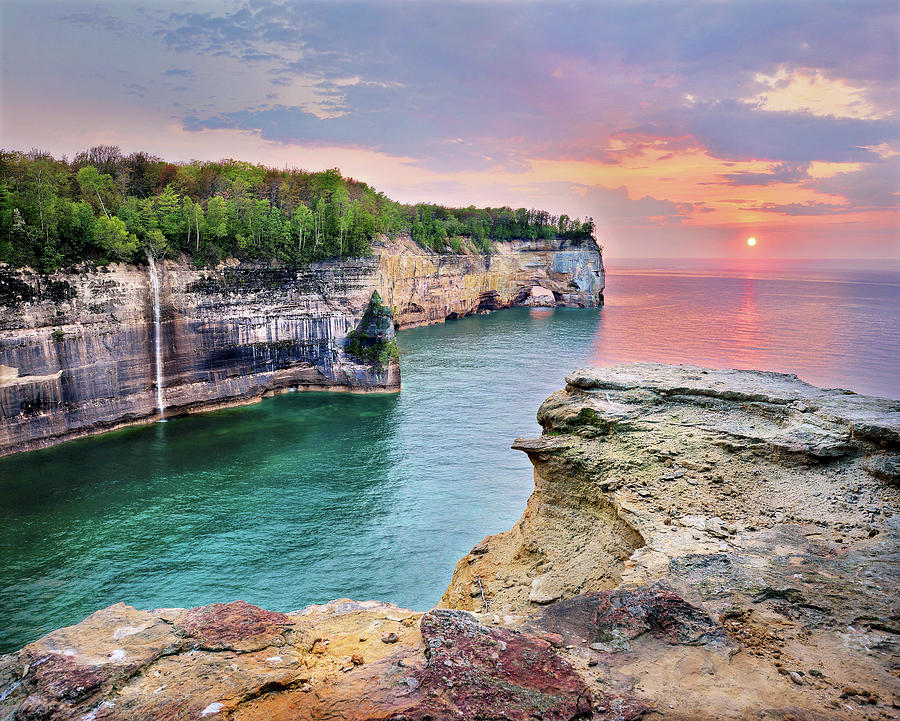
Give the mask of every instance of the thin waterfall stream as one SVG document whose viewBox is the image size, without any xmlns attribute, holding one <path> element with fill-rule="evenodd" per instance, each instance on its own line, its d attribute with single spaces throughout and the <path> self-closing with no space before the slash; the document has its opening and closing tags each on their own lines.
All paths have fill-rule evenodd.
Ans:
<svg viewBox="0 0 900 721">
<path fill-rule="evenodd" d="M 157 405 L 159 413 L 159 421 L 165 421 L 165 409 L 163 393 L 163 383 L 161 337 L 161 316 L 159 298 L 159 283 L 157 270 L 152 254 L 148 254 L 153 301 L 154 321 L 154 341 L 156 384 Z"/>
</svg>

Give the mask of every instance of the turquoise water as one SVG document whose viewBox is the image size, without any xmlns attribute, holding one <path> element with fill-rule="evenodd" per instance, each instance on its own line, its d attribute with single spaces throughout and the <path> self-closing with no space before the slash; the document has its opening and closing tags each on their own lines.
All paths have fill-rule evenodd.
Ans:
<svg viewBox="0 0 900 721">
<path fill-rule="evenodd" d="M 138 607 L 190 606 L 239 598 L 266 608 L 286 611 L 339 597 L 387 599 L 419 610 L 433 606 L 447 586 L 456 561 L 486 534 L 508 529 L 519 517 L 532 487 L 531 467 L 525 455 L 508 448 L 515 437 L 540 433 L 534 416 L 540 401 L 563 384 L 564 375 L 588 360 L 600 319 L 599 310 L 514 310 L 401 332 L 403 391 L 392 395 L 293 393 L 266 399 L 262 403 L 107 434 L 0 460 L 0 487 L 5 501 L 0 519 L 0 647 L 8 651 L 54 628 L 76 622 L 96 609 L 120 600 Z"/>
<path fill-rule="evenodd" d="M 508 447 L 515 437 L 539 434 L 534 415 L 542 399 L 562 386 L 564 375 L 579 366 L 639 359 L 794 371 L 809 381 L 900 398 L 896 359 L 900 354 L 900 273 L 882 270 L 849 273 L 840 268 L 737 268 L 698 266 L 661 271 L 645 265 L 610 270 L 605 308 L 586 310 L 511 310 L 400 332 L 404 389 L 397 395 L 286 394 L 253 405 L 112 433 L 0 460 L 0 651 L 12 650 L 54 628 L 76 622 L 100 607 L 119 601 L 145 608 L 194 605 L 239 599 L 284 612 L 339 597 L 388 599 L 408 608 L 427 609 L 441 597 L 457 560 L 485 535 L 507 529 L 519 518 L 533 483 L 527 456 Z"/>
</svg>

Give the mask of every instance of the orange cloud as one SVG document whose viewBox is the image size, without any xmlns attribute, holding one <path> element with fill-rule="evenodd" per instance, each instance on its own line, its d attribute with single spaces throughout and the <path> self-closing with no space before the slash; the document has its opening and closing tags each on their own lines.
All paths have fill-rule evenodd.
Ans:
<svg viewBox="0 0 900 721">
<path fill-rule="evenodd" d="M 781 67 L 777 72 L 771 75 L 757 74 L 754 80 L 763 87 L 762 91 L 746 100 L 764 110 L 773 111 L 806 112 L 815 115 L 874 120 L 887 117 L 888 113 L 878 112 L 874 105 L 867 100 L 865 88 L 852 86 L 843 79 L 831 79 L 819 70 L 803 70 L 791 72 Z"/>
</svg>

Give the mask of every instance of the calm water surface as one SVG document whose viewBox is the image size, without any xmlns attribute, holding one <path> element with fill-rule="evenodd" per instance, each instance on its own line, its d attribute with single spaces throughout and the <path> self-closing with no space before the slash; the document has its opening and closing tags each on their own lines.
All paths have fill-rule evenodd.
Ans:
<svg viewBox="0 0 900 721">
<path fill-rule="evenodd" d="M 900 399 L 900 262 L 884 261 L 867 268 L 847 268 L 845 261 L 669 261 L 663 270 L 659 261 L 629 262 L 608 272 L 606 300 L 592 361 L 599 365 L 644 360 L 722 367 L 754 368 L 794 373 L 816 385 L 841 387 L 868 394 Z"/>
<path fill-rule="evenodd" d="M 289 393 L 248 407 L 195 416 L 78 441 L 0 461 L 0 651 L 9 651 L 56 627 L 73 623 L 100 607 L 120 600 L 139 607 L 188 606 L 240 598 L 274 610 L 290 610 L 338 597 L 386 599 L 417 610 L 433 606 L 446 586 L 456 560 L 485 535 L 509 528 L 520 515 L 533 483 L 527 457 L 508 448 L 514 437 L 540 433 L 533 416 L 542 399 L 561 386 L 565 373 L 584 365 L 650 360 L 786 370 L 814 383 L 900 398 L 898 374 L 900 275 L 896 270 L 847 271 L 837 265 L 726 266 L 670 263 L 665 272 L 644 265 L 613 266 L 608 275 L 607 304 L 602 310 L 513 310 L 400 332 L 404 391 L 395 396 Z"/>
</svg>

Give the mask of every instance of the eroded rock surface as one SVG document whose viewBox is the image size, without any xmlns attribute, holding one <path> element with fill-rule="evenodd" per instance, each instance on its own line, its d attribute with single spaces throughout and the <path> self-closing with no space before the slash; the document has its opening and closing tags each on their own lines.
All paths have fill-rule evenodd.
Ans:
<svg viewBox="0 0 900 721">
<path fill-rule="evenodd" d="M 605 279 L 602 258 L 598 247 L 592 242 L 576 245 L 564 241 L 516 240 L 496 244 L 491 254 L 437 254 L 422 249 L 407 236 L 399 236 L 380 247 L 376 286 L 386 304 L 390 306 L 399 328 L 420 325 L 516 305 L 595 307 L 602 301 Z"/>
<path fill-rule="evenodd" d="M 120 603 L 0 659 L 0 717 L 15 719 L 232 719 L 236 721 L 338 719 L 523 719 L 803 720 L 900 718 L 900 532 L 897 514 L 900 492 L 892 469 L 900 452 L 900 403 L 812 387 L 786 375 L 641 364 L 576 372 L 539 410 L 544 436 L 515 442 L 534 462 L 536 488 L 523 517 L 511 531 L 486 538 L 460 561 L 440 608 L 421 614 L 381 603 L 341 600 L 282 615 L 239 602 L 185 610 L 138 611 Z"/>
<path fill-rule="evenodd" d="M 566 389 L 551 396 L 537 413 L 545 433 L 538 439 L 515 441 L 535 465 L 535 491 L 522 518 L 511 531 L 486 538 L 459 562 L 443 604 L 494 613 L 503 618 L 525 618 L 530 631 L 545 627 L 579 650 L 589 648 L 635 689 L 635 695 L 664 718 L 755 718 L 770 712 L 800 718 L 900 718 L 900 594 L 899 488 L 894 470 L 900 455 L 900 402 L 813 387 L 790 375 L 636 363 L 610 369 L 587 369 L 568 376 Z M 703 611 L 716 627 L 706 627 L 680 604 Z M 671 646 L 674 629 L 693 629 L 700 624 Z M 619 631 L 604 630 L 606 618 L 617 619 Z M 683 646 L 691 636 L 704 641 Z"/>
<path fill-rule="evenodd" d="M 204 271 L 174 261 L 158 262 L 162 396 L 167 416 L 244 403 L 292 388 L 398 391 L 400 379 L 396 362 L 379 369 L 351 357 L 344 351 L 347 335 L 357 325 L 373 293 L 374 259 L 322 264 L 299 269 L 228 265 Z M 72 273 L 59 272 L 48 278 L 26 270 L 0 269 L 0 289 L 13 280 L 33 291 L 29 298 L 0 305 L 0 380 L 0 455 L 31 449 L 124 425 L 150 421 L 159 417 L 151 281 L 147 268 L 120 264 L 100 269 L 86 267 Z M 66 293 L 53 295 L 42 288 L 56 284 L 65 286 Z"/>
<path fill-rule="evenodd" d="M 77 626 L 57 631 L 4 659 L 0 671 L 3 687 L 1 708 L 17 719 L 224 719 L 440 719 L 497 718 L 527 721 L 538 711 L 548 721 L 574 719 L 592 710 L 592 693 L 583 679 L 551 644 L 530 634 L 485 626 L 468 612 L 437 609 L 422 615 L 377 602 L 360 604 L 344 600 L 290 614 L 271 613 L 239 601 L 186 610 L 139 611 L 121 604 L 96 613 Z"/>
</svg>

